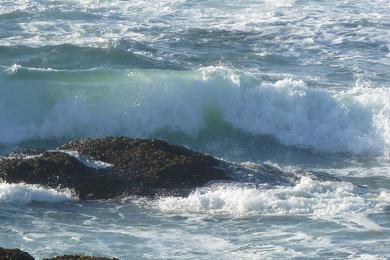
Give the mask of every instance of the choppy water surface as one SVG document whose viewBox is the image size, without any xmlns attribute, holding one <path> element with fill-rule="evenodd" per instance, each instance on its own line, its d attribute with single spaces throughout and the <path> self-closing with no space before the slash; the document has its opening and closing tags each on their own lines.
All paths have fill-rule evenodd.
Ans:
<svg viewBox="0 0 390 260">
<path fill-rule="evenodd" d="M 38 258 L 63 253 L 80 253 L 114 256 L 124 259 L 154 259 L 165 258 L 190 259 L 339 258 L 385 259 L 390 257 L 390 44 L 390 2 L 382 0 L 336 1 L 264 0 L 155 1 L 51 0 L 2 0 L 0 4 L 0 153 L 4 154 L 17 148 L 52 148 L 75 137 L 99 137 L 109 135 L 124 135 L 132 137 L 157 137 L 245 165 L 267 162 L 287 170 L 301 169 L 327 172 L 342 178 L 345 182 L 318 182 L 305 177 L 294 187 L 257 187 L 245 184 L 222 184 L 198 189 L 187 198 L 129 198 L 121 200 L 81 202 L 68 191 L 47 190 L 37 186 L 0 184 L 0 246 L 23 248 Z"/>
</svg>

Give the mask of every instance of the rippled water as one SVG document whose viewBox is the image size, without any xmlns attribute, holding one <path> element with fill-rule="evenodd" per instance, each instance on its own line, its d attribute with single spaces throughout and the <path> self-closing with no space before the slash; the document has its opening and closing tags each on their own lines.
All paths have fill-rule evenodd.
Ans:
<svg viewBox="0 0 390 260">
<path fill-rule="evenodd" d="M 83 202 L 72 196 L 71 191 L 49 190 L 37 186 L 0 184 L 0 246 L 23 248 L 38 257 L 69 253 L 80 253 L 114 256 L 124 259 L 149 259 L 172 258 L 183 259 L 336 258 L 386 259 L 390 257 L 390 157 L 390 2 L 385 0 L 333 1 L 276 0 L 254 1 L 207 0 L 203 1 L 177 0 L 172 1 L 70 0 L 2 0 L 0 4 L 0 155 L 18 148 L 52 148 L 75 137 L 99 137 L 109 135 L 125 135 L 133 137 L 157 137 L 248 166 L 266 162 L 287 171 L 297 169 L 323 171 L 340 177 L 344 182 L 318 182 L 305 177 L 294 187 L 262 187 L 245 184 L 218 184 L 198 189 L 187 198 L 129 198 L 121 200 Z"/>
</svg>

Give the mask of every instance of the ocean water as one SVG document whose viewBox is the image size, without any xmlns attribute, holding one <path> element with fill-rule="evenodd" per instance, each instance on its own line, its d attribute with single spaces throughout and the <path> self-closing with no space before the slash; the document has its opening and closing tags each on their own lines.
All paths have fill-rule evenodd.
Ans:
<svg viewBox="0 0 390 260">
<path fill-rule="evenodd" d="M 288 171 L 304 170 L 325 172 L 341 178 L 342 182 L 321 182 L 304 177 L 294 186 L 262 186 L 243 183 L 215 184 L 197 189 L 188 198 L 166 197 L 151 199 L 134 197 L 107 201 L 81 201 L 68 190 L 53 190 L 31 185 L 0 183 L 0 247 L 19 247 L 38 258 L 71 253 L 112 256 L 129 259 L 390 259 L 390 1 L 384 0 L 197 0 L 131 0 L 1 0 L 0 5 L 0 155 L 21 148 L 53 148 L 73 138 L 126 135 L 130 137 L 159 138 L 250 167 L 266 164 Z"/>
</svg>

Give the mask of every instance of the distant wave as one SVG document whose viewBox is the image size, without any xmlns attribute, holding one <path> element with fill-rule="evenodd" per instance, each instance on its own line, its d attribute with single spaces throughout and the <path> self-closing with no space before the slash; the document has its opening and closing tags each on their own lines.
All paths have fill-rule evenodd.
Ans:
<svg viewBox="0 0 390 260">
<path fill-rule="evenodd" d="M 269 135 L 279 140 L 282 144 L 311 148 L 322 151 L 380 155 L 388 153 L 390 149 L 390 89 L 357 87 L 340 92 L 336 92 L 308 87 L 303 81 L 290 79 L 281 80 L 273 83 L 263 82 L 247 74 L 218 67 L 208 67 L 193 71 L 147 70 L 140 69 L 118 70 L 85 70 L 71 71 L 27 68 L 14 65 L 0 74 L 0 143 L 12 143 L 33 139 L 67 138 L 86 136 L 124 135 L 140 137 L 146 137 L 159 132 L 177 132 L 196 137 L 202 129 L 233 129 L 255 136 Z"/>
</svg>

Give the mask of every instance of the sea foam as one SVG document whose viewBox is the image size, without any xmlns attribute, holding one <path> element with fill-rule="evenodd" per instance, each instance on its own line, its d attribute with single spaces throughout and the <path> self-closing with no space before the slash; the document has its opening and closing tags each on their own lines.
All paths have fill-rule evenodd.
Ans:
<svg viewBox="0 0 390 260">
<path fill-rule="evenodd" d="M 325 182 L 315 181 L 307 177 L 302 177 L 301 181 L 292 187 L 276 187 L 269 189 L 254 188 L 253 186 L 242 184 L 220 184 L 198 189 L 187 197 L 163 197 L 157 200 L 156 205 L 159 210 L 166 213 L 195 215 L 199 214 L 214 215 L 225 215 L 238 218 L 256 216 L 303 216 L 316 219 L 322 219 L 342 223 L 357 228 L 362 227 L 372 229 L 380 229 L 380 227 L 367 218 L 367 214 L 382 212 L 386 207 L 389 200 L 387 193 L 383 192 L 379 194 L 360 194 L 357 187 L 352 184 L 343 182 Z"/>
<path fill-rule="evenodd" d="M 34 202 L 61 202 L 73 200 L 75 199 L 71 191 L 69 190 L 58 191 L 53 189 L 44 188 L 40 186 L 36 185 L 20 184 L 16 184 L 0 183 L 0 202 L 7 203 L 20 203 L 22 204 Z"/>
</svg>

